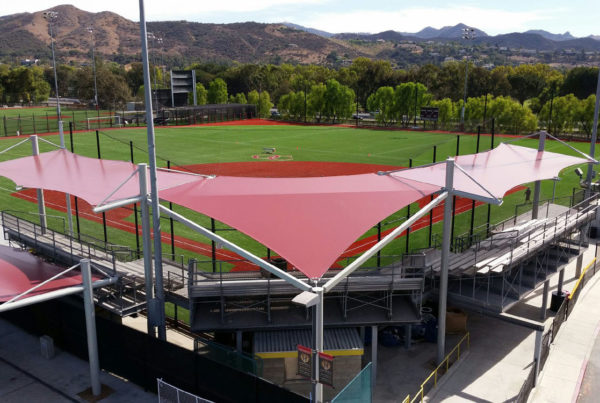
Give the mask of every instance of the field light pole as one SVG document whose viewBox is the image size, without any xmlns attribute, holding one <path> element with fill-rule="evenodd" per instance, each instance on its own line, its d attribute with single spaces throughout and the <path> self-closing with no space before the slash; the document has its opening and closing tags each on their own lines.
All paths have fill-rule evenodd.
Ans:
<svg viewBox="0 0 600 403">
<path fill-rule="evenodd" d="M 93 67 L 94 89 L 94 99 L 95 107 L 99 114 L 98 92 L 97 87 L 97 76 L 96 72 L 95 51 L 95 44 L 94 29 L 91 25 L 87 29 L 90 34 L 91 34 L 92 42 L 92 57 Z"/>
<path fill-rule="evenodd" d="M 139 0 L 140 26 L 140 32 L 142 47 L 143 75 L 144 75 L 144 90 L 146 110 L 148 153 L 150 180 L 150 187 L 151 205 L 153 220 L 154 253 L 155 285 L 155 297 L 149 309 L 150 314 L 148 318 L 151 325 L 157 327 L 159 339 L 166 340 L 165 314 L 162 260 L 161 228 L 160 223 L 160 206 L 158 197 L 156 173 L 156 157 L 152 102 L 149 65 L 148 60 L 148 49 L 147 42 L 148 38 L 146 28 L 144 0 Z M 151 253 L 151 251 L 144 250 L 144 253 Z"/>
<path fill-rule="evenodd" d="M 597 139 L 598 118 L 600 106 L 600 67 L 598 73 L 598 77 L 595 106 L 591 140 L 590 145 L 590 157 L 594 159 L 595 151 L 595 147 Z M 591 191 L 591 184 L 593 176 L 593 163 L 589 163 L 587 169 L 586 178 L 586 182 L 587 186 L 586 188 L 585 195 L 586 199 L 589 198 Z"/>
<path fill-rule="evenodd" d="M 55 89 L 56 100 L 57 120 L 60 143 L 60 148 L 65 149 L 64 133 L 59 98 L 57 74 L 54 45 L 53 29 L 53 25 L 58 16 L 58 12 L 53 11 L 43 12 L 43 18 L 47 20 L 49 24 L 51 40 L 51 45 L 53 68 L 54 73 Z M 66 199 L 67 217 L 68 225 L 71 237 L 73 234 L 73 228 L 71 204 L 70 194 L 66 193 L 65 195 Z"/>
<path fill-rule="evenodd" d="M 468 73 L 468 55 L 465 60 L 465 74 L 464 93 L 463 104 L 461 110 L 461 120 L 460 122 L 461 126 L 461 130 L 465 131 L 464 130 L 464 124 L 465 108 L 467 100 L 467 95 Z M 475 30 L 472 28 L 462 28 L 462 39 L 467 41 L 471 41 L 475 39 Z"/>
</svg>

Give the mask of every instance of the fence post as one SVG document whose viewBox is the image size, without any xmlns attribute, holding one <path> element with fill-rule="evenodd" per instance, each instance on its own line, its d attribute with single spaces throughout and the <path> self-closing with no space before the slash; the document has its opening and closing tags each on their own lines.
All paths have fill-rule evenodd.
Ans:
<svg viewBox="0 0 600 403">
<path fill-rule="evenodd" d="M 3 116 L 3 123 L 5 136 L 8 136 L 7 125 L 7 120 L 6 116 Z"/>
</svg>

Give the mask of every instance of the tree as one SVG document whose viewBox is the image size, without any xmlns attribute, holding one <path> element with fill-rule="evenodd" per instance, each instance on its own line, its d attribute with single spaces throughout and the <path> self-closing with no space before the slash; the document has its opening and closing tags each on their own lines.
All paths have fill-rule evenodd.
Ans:
<svg viewBox="0 0 600 403">
<path fill-rule="evenodd" d="M 271 109 L 273 105 L 271 102 L 269 93 L 267 91 L 263 91 L 259 94 L 256 90 L 254 90 L 248 93 L 247 102 L 248 104 L 252 104 L 256 106 L 259 117 L 263 117 L 268 116 Z"/>
<path fill-rule="evenodd" d="M 352 113 L 354 99 L 355 97 L 354 92 L 349 87 L 341 85 L 336 79 L 330 79 L 326 81 L 324 97 L 324 113 L 334 124 L 337 119 L 342 119 L 350 117 Z"/>
<path fill-rule="evenodd" d="M 278 105 L 278 110 L 284 117 L 299 120 L 304 117 L 304 103 L 305 97 L 303 91 L 294 92 L 293 91 L 288 94 L 281 96 Z"/>
<path fill-rule="evenodd" d="M 270 110 L 273 106 L 273 104 L 270 99 L 270 96 L 268 91 L 262 91 L 259 95 L 258 107 L 257 108 L 259 116 L 264 117 L 265 117 L 269 116 Z"/>
<path fill-rule="evenodd" d="M 455 110 L 455 106 L 450 98 L 445 98 L 441 100 L 435 100 L 431 102 L 431 106 L 438 108 L 438 124 L 443 128 L 448 128 L 456 117 L 458 109 Z"/>
<path fill-rule="evenodd" d="M 596 96 L 594 95 L 589 95 L 586 99 L 579 102 L 579 106 L 576 111 L 575 116 L 575 121 L 588 136 L 589 139 L 592 133 Z"/>
<path fill-rule="evenodd" d="M 522 104 L 528 99 L 539 96 L 547 84 L 547 79 L 549 76 L 551 71 L 549 66 L 541 64 L 531 65 L 524 64 L 516 67 L 508 73 L 507 78 L 511 86 L 511 96 L 516 99 Z"/>
<path fill-rule="evenodd" d="M 249 92 L 247 98 L 248 104 L 252 104 L 257 106 L 258 109 L 259 97 L 259 95 L 258 91 L 254 90 L 253 90 Z"/>
<path fill-rule="evenodd" d="M 35 66 L 31 67 L 20 66 L 10 70 L 6 75 L 4 84 L 6 95 L 9 101 L 13 103 L 22 103 L 41 102 L 47 100 L 50 94 L 50 86 L 46 81 L 44 77 L 44 71 L 40 68 Z"/>
<path fill-rule="evenodd" d="M 308 110 L 309 115 L 314 116 L 319 123 L 324 115 L 325 107 L 325 94 L 326 88 L 323 83 L 319 83 L 312 86 L 310 92 L 308 96 Z"/>
<path fill-rule="evenodd" d="M 376 91 L 379 87 L 393 85 L 394 83 L 394 71 L 391 66 L 390 62 L 381 60 L 373 60 L 364 57 L 360 57 L 355 59 L 349 69 L 356 73 L 356 91 L 358 95 L 360 103 L 364 105 L 367 104 L 367 98 Z"/>
<path fill-rule="evenodd" d="M 597 87 L 598 72 L 598 68 L 579 66 L 581 67 L 576 67 L 568 71 L 560 89 L 560 95 L 566 95 L 572 92 L 578 99 L 585 99 L 590 95 L 594 94 Z"/>
<path fill-rule="evenodd" d="M 550 116 L 550 102 L 547 102 L 542 108 L 539 115 L 540 119 L 550 123 L 547 124 L 549 131 L 553 134 L 559 134 L 569 132 L 571 132 L 575 125 L 577 112 L 580 107 L 580 101 L 572 94 L 567 94 L 569 95 L 554 98 L 552 105 L 552 113 Z"/>
<path fill-rule="evenodd" d="M 207 102 L 207 91 L 203 84 L 197 82 L 196 85 L 196 99 L 197 105 L 205 105 Z M 188 103 L 192 105 L 193 105 L 193 93 L 189 93 L 188 96 Z"/>
<path fill-rule="evenodd" d="M 227 89 L 227 85 L 224 80 L 220 78 L 216 78 L 216 79 L 210 82 L 207 95 L 207 100 L 209 104 L 222 104 L 227 103 L 228 97 Z"/>
<path fill-rule="evenodd" d="M 496 127 L 499 132 L 505 132 L 517 134 L 521 132 L 529 132 L 534 131 L 537 127 L 537 121 L 536 117 L 528 107 L 520 104 L 519 102 L 509 97 L 504 97 L 500 96 L 489 101 L 489 112 L 488 116 L 495 119 Z"/>
<path fill-rule="evenodd" d="M 233 99 L 233 103 L 242 104 L 247 104 L 247 100 L 245 95 L 243 94 L 245 93 L 237 93 Z"/>
<path fill-rule="evenodd" d="M 378 90 L 367 99 L 367 106 L 370 111 L 376 112 L 376 121 L 385 125 L 389 124 L 396 118 L 396 112 L 394 102 L 394 89 L 389 86 L 384 86 L 377 89 Z"/>
</svg>

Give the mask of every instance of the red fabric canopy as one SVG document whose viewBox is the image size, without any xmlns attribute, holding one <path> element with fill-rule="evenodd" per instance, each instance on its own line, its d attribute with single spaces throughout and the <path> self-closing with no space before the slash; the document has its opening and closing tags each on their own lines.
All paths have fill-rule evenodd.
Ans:
<svg viewBox="0 0 600 403">
<path fill-rule="evenodd" d="M 405 206 L 444 187 L 446 164 L 442 162 L 431 166 L 404 170 L 385 175 L 370 174 L 311 178 L 257 178 L 221 177 L 209 178 L 158 171 L 158 183 L 160 197 L 215 218 L 245 233 L 274 250 L 311 278 L 320 277 L 349 245 L 376 223 Z M 0 174 L 10 178 L 22 186 L 49 189 L 71 193 L 93 204 L 99 203 L 137 168 L 128 162 L 101 160 L 77 156 L 63 149 L 39 155 L 0 163 Z M 554 177 L 566 166 L 589 162 L 585 159 L 511 145 L 501 144 L 497 149 L 483 153 L 456 157 L 456 163 L 499 199 L 510 189 L 519 184 Z M 490 195 L 459 170 L 455 168 L 454 189 L 488 199 Z M 140 193 L 135 176 L 108 201 L 134 197 Z"/>
<path fill-rule="evenodd" d="M 308 178 L 245 178 L 224 176 L 200 180 L 159 192 L 160 197 L 217 219 L 243 232 L 277 252 L 310 278 L 321 277 L 350 244 L 375 224 L 405 206 L 423 197 L 439 190 L 439 186 L 374 174 Z"/>
<path fill-rule="evenodd" d="M 454 162 L 490 192 L 496 198 L 502 198 L 507 191 L 520 184 L 557 177 L 560 171 L 566 167 L 589 162 L 587 159 L 545 151 L 541 152 L 531 148 L 513 145 L 500 144 L 496 149 L 476 154 L 457 156 Z M 445 187 L 445 180 L 446 162 L 442 162 L 429 166 L 404 170 L 392 173 L 393 177 L 416 180 Z M 453 186 L 455 190 L 486 198 L 491 196 L 460 170 L 455 168 Z"/>
<path fill-rule="evenodd" d="M 1 274 L 0 289 L 0 302 L 5 302 L 46 280 L 65 270 L 64 268 L 51 264 L 47 263 L 28 252 L 6 246 L 0 246 L 0 270 Z M 82 284 L 81 274 L 79 270 L 74 270 L 62 276 L 33 291 L 22 298 L 26 298 L 67 287 Z M 101 278 L 93 274 L 93 281 Z"/>
<path fill-rule="evenodd" d="M 7 177 L 14 181 L 17 185 L 30 188 L 40 188 L 65 192 L 82 198 L 92 205 L 97 205 L 101 202 L 133 173 L 137 170 L 136 165 L 128 162 L 97 159 L 80 156 L 72 153 L 65 149 L 61 149 L 34 156 L 25 157 L 0 163 L 0 175 Z M 170 187 L 197 180 L 198 176 L 172 172 L 157 171 L 157 184 L 159 189 L 164 189 Z M 136 174 L 106 201 L 112 201 L 139 196 L 139 182 Z"/>
</svg>

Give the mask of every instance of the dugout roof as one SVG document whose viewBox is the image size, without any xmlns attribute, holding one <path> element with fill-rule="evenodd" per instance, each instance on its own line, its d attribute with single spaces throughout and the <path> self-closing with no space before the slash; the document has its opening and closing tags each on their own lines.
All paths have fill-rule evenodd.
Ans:
<svg viewBox="0 0 600 403">
<path fill-rule="evenodd" d="M 213 177 L 193 176 L 181 173 L 160 171 L 156 174 L 160 198 L 189 208 L 219 220 L 243 232 L 277 252 L 310 278 L 320 278 L 349 245 L 378 222 L 409 204 L 444 188 L 446 162 L 389 173 L 307 178 L 249 178 L 221 176 Z M 75 155 L 64 149 L 0 163 L 0 174 L 11 179 L 21 186 L 56 190 L 70 193 L 96 205 L 133 174 L 136 168 L 133 164 L 120 161 L 99 160 Z M 490 194 L 499 199 L 515 185 L 554 177 L 566 166 L 590 162 L 586 159 L 511 145 L 500 145 L 496 149 L 482 153 L 457 157 L 456 162 L 467 174 L 455 168 L 454 187 L 462 196 L 489 199 Z M 107 201 L 138 197 L 139 187 L 136 180 L 130 180 Z"/>
</svg>

